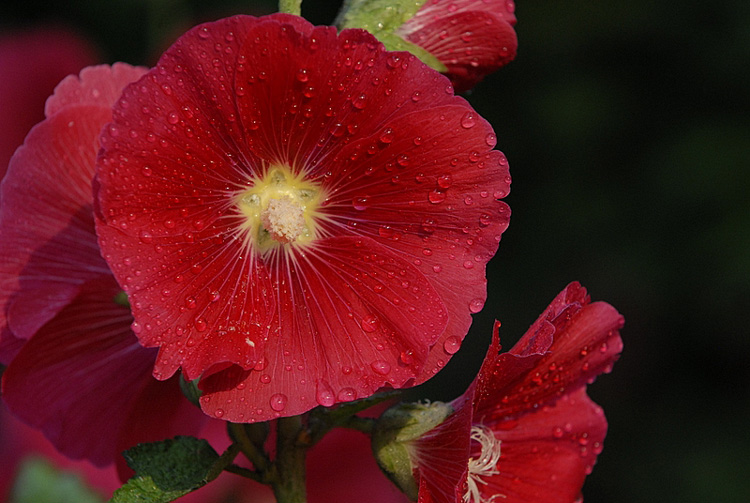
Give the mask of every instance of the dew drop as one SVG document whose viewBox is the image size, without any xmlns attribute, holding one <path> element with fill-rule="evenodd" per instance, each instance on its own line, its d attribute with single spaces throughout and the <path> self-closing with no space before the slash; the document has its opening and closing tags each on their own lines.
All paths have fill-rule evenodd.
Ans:
<svg viewBox="0 0 750 503">
<path fill-rule="evenodd" d="M 414 352 L 411 350 L 405 350 L 407 351 L 402 351 L 400 355 L 400 360 L 403 364 L 407 365 L 411 365 L 415 361 L 414 356 Z"/>
<path fill-rule="evenodd" d="M 428 196 L 429 201 L 433 204 L 437 204 L 443 202 L 446 198 L 447 196 L 445 192 L 440 192 L 442 191 L 435 190 L 431 191 Z"/>
<path fill-rule="evenodd" d="M 139 238 L 142 243 L 147 244 L 152 243 L 153 239 L 153 235 L 148 231 L 141 231 L 139 234 Z"/>
<path fill-rule="evenodd" d="M 471 261 L 470 260 L 466 260 L 463 264 L 464 268 L 467 269 L 471 269 L 474 267 L 474 263 Z"/>
<path fill-rule="evenodd" d="M 214 411 L 214 416 L 218 418 L 219 418 L 223 417 L 225 412 L 224 411 L 223 409 L 216 409 L 215 413 Z"/>
<path fill-rule="evenodd" d="M 477 119 L 476 114 L 472 111 L 467 111 L 463 116 L 460 121 L 462 128 L 469 129 L 473 127 L 477 124 Z"/>
<path fill-rule="evenodd" d="M 320 405 L 328 407 L 333 406 L 336 402 L 336 400 L 332 390 L 328 385 L 324 384 L 319 384 L 316 394 L 316 400 Z"/>
<path fill-rule="evenodd" d="M 269 401 L 270 406 L 273 410 L 279 412 L 283 410 L 287 406 L 288 398 L 285 394 L 278 393 L 271 396 Z"/>
<path fill-rule="evenodd" d="M 394 132 L 392 128 L 387 128 L 385 129 L 384 129 L 379 138 L 382 143 L 389 144 L 392 142 L 395 136 Z"/>
<path fill-rule="evenodd" d="M 368 206 L 368 199 L 365 195 L 365 197 L 359 197 L 355 198 L 352 200 L 352 204 L 355 210 L 362 211 L 364 211 Z"/>
<path fill-rule="evenodd" d="M 437 181 L 437 185 L 441 188 L 444 189 L 448 189 L 452 184 L 453 183 L 452 176 L 448 174 L 447 174 L 440 176 Z"/>
<path fill-rule="evenodd" d="M 485 138 L 485 141 L 488 146 L 493 147 L 496 145 L 497 139 L 495 134 L 493 133 L 488 133 Z"/>
<path fill-rule="evenodd" d="M 391 365 L 387 361 L 381 360 L 377 360 L 371 363 L 371 368 L 377 373 L 381 375 L 387 375 L 391 370 Z"/>
<path fill-rule="evenodd" d="M 266 384 L 270 383 L 271 382 L 271 378 L 270 375 L 266 374 L 263 374 L 260 378 L 261 383 Z"/>
<path fill-rule="evenodd" d="M 300 82 L 307 82 L 309 79 L 309 75 L 308 70 L 304 69 L 299 69 L 296 74 L 296 79 Z"/>
<path fill-rule="evenodd" d="M 471 313 L 477 313 L 483 309 L 485 301 L 481 298 L 476 298 L 472 300 L 471 300 L 469 304 L 469 308 Z"/>
<path fill-rule="evenodd" d="M 360 110 L 364 109 L 366 106 L 366 95 L 364 94 L 360 94 L 360 95 L 353 99 L 352 102 L 352 106 L 357 109 Z"/>
<path fill-rule="evenodd" d="M 446 353 L 452 355 L 456 353 L 460 348 L 461 344 L 461 340 L 456 336 L 452 336 L 445 340 L 443 347 Z"/>
<path fill-rule="evenodd" d="M 369 314 L 369 315 L 364 316 L 362 320 L 361 325 L 362 330 L 366 332 L 371 333 L 376 331 L 379 325 L 379 321 L 377 317 L 373 315 Z"/>
<path fill-rule="evenodd" d="M 177 114 L 174 112 L 172 112 L 168 114 L 167 119 L 170 124 L 176 124 L 179 122 L 179 118 Z"/>
<path fill-rule="evenodd" d="M 341 389 L 337 395 L 338 401 L 343 402 L 349 402 L 355 400 L 357 397 L 356 391 L 353 388 L 347 387 Z"/>
</svg>

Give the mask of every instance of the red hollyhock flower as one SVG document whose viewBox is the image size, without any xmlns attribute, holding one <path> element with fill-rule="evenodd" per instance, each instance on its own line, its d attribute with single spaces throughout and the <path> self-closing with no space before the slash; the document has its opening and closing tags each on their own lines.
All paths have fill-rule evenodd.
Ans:
<svg viewBox="0 0 750 503">
<path fill-rule="evenodd" d="M 447 67 L 447 74 L 458 91 L 468 90 L 486 76 L 514 59 L 518 44 L 514 26 L 516 22 L 514 0 L 427 0 L 417 13 L 397 30 L 396 34 L 428 51 Z"/>
<path fill-rule="evenodd" d="M 2 377 L 2 396 L 11 411 L 36 428 L 41 429 L 60 451 L 73 458 L 87 458 L 99 466 L 121 459 L 119 452 L 139 442 L 161 439 L 167 436 L 194 433 L 205 416 L 181 396 L 177 379 L 161 383 L 150 376 L 156 352 L 141 347 L 130 329 L 132 318 L 128 308 L 115 301 L 121 291 L 99 252 L 94 227 L 91 185 L 94 174 L 99 131 L 111 118 L 111 107 L 124 86 L 146 73 L 141 69 L 121 64 L 85 68 L 79 75 L 63 79 L 45 105 L 47 118 L 32 129 L 12 159 L 0 194 L 0 360 L 8 365 Z"/>
<path fill-rule="evenodd" d="M 413 457 L 420 486 L 419 502 L 452 502 L 484 503 L 489 501 L 568 503 L 579 501 L 581 487 L 601 451 L 608 424 L 601 409 L 587 397 L 586 386 L 599 374 L 610 371 L 622 348 L 619 331 L 624 320 L 611 305 L 601 302 L 591 303 L 585 289 L 573 282 L 558 296 L 510 352 L 501 354 L 496 324 L 491 347 L 477 377 L 465 394 L 452 403 L 456 413 L 414 443 Z"/>
<path fill-rule="evenodd" d="M 202 407 L 207 413 L 236 422 L 260 421 L 367 396 L 384 386 L 399 388 L 428 380 L 455 353 L 486 296 L 485 264 L 495 252 L 509 217 L 508 206 L 497 200 L 508 193 L 510 180 L 504 156 L 496 150 L 493 130 L 462 98 L 454 96 L 449 81 L 407 53 L 389 53 L 366 31 L 315 27 L 293 15 L 261 17 L 238 16 L 196 27 L 174 43 L 147 77 L 127 88 L 114 110 L 114 122 L 105 128 L 99 160 L 97 230 L 104 255 L 130 299 L 135 319 L 133 327 L 144 345 L 161 347 L 153 375 L 165 380 L 180 367 L 188 379 L 202 378 Z"/>
</svg>

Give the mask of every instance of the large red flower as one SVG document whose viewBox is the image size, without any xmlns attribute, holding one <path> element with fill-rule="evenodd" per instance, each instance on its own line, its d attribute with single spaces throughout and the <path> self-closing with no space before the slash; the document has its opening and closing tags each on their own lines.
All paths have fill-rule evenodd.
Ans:
<svg viewBox="0 0 750 503">
<path fill-rule="evenodd" d="M 413 444 L 413 457 L 420 486 L 419 502 L 481 503 L 498 500 L 510 503 L 572 503 L 578 500 L 585 477 L 591 470 L 602 447 L 608 425 L 601 408 L 588 398 L 585 387 L 599 374 L 610 371 L 622 348 L 619 331 L 624 320 L 611 305 L 601 302 L 591 304 L 585 289 L 573 282 L 558 296 L 522 338 L 509 352 L 501 354 L 496 324 L 491 347 L 477 377 L 465 394 L 454 402 L 455 413 Z"/>
<path fill-rule="evenodd" d="M 396 30 L 396 34 L 428 51 L 447 67 L 447 73 L 457 90 L 462 91 L 470 89 L 487 75 L 513 60 L 516 54 L 518 44 L 514 26 L 516 22 L 514 0 L 427 0 L 415 15 Z"/>
<path fill-rule="evenodd" d="M 180 433 L 193 434 L 203 419 L 199 411 L 182 397 L 176 379 L 160 383 L 150 375 L 156 351 L 142 348 L 130 329 L 132 318 L 128 308 L 114 300 L 121 291 L 99 252 L 94 228 L 92 187 L 99 131 L 111 118 L 111 107 L 124 86 L 144 74 L 144 70 L 121 64 L 105 66 L 90 67 L 62 81 L 46 104 L 46 119 L 33 128 L 13 157 L 0 194 L 0 346 L 0 360 L 8 366 L 2 377 L 2 395 L 11 411 L 36 428 L 41 429 L 58 449 L 72 458 L 87 458 L 99 466 L 114 461 L 122 450 L 143 441 L 155 440 Z"/>
<path fill-rule="evenodd" d="M 510 216 L 508 206 L 497 200 L 508 193 L 510 180 L 504 155 L 494 149 L 494 131 L 453 90 L 448 80 L 407 53 L 389 53 L 365 31 L 315 27 L 295 16 L 276 15 L 263 18 L 238 16 L 196 27 L 177 41 L 145 78 L 127 88 L 115 108 L 113 123 L 105 128 L 99 160 L 97 229 L 103 253 L 131 301 L 135 320 L 133 327 L 144 345 L 161 347 L 153 375 L 164 380 L 180 368 L 189 379 L 202 378 L 202 407 L 210 414 L 237 422 L 259 421 L 368 396 L 383 386 L 404 387 L 429 379 L 455 353 L 486 296 L 485 264 L 493 255 Z"/>
</svg>

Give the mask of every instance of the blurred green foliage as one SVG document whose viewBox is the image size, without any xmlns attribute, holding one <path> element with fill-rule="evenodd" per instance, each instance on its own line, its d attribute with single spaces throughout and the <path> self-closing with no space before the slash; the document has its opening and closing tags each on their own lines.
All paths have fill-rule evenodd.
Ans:
<svg viewBox="0 0 750 503">
<path fill-rule="evenodd" d="M 28 458 L 21 466 L 13 488 L 9 503 L 103 503 L 103 499 L 85 486 L 81 479 L 75 474 L 57 469 L 50 463 L 40 458 Z"/>
<path fill-rule="evenodd" d="M 611 427 L 604 451 L 584 490 L 586 503 L 653 501 L 688 503 L 742 503 L 750 501 L 750 436 L 745 432 L 750 416 L 750 336 L 746 321 L 750 298 L 750 6 L 743 0 L 663 2 L 517 1 L 519 48 L 517 60 L 479 84 L 467 98 L 494 126 L 500 147 L 510 160 L 514 189 L 507 199 L 513 210 L 511 224 L 489 269 L 489 299 L 462 348 L 442 373 L 414 394 L 449 400 L 464 391 L 485 353 L 494 318 L 502 320 L 501 339 L 508 349 L 555 295 L 571 280 L 580 280 L 596 300 L 607 300 L 625 314 L 625 352 L 612 373 L 599 379 L 589 391 L 607 412 Z M 101 47 L 103 60 L 152 65 L 161 50 L 192 24 L 236 13 L 264 14 L 275 10 L 275 2 L 175 0 L 80 0 L 65 2 L 27 0 L 4 6 L 3 28 L 52 20 L 74 25 Z M 318 25 L 331 23 L 339 5 L 325 0 L 304 0 L 303 14 Z"/>
</svg>

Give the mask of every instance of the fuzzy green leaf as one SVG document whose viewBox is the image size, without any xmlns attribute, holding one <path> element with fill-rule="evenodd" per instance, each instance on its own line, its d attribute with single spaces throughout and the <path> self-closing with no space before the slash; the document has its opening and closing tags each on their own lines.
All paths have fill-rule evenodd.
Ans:
<svg viewBox="0 0 750 503">
<path fill-rule="evenodd" d="M 134 503 L 138 502 L 167 503 L 203 486 L 217 475 L 215 467 L 220 457 L 207 441 L 185 436 L 179 436 L 174 439 L 151 443 L 140 444 L 123 453 L 128 464 L 137 474 L 114 493 L 110 503 Z"/>
</svg>

